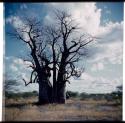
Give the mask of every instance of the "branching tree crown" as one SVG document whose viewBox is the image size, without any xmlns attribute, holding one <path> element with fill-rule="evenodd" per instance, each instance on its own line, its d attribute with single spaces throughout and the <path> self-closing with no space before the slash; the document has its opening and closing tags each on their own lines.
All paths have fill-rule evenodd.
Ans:
<svg viewBox="0 0 125 123">
<path fill-rule="evenodd" d="M 57 95 L 61 93 L 60 91 L 64 86 L 66 82 L 69 82 L 69 77 L 74 76 L 79 77 L 83 71 L 83 69 L 77 68 L 75 64 L 82 60 L 83 56 L 86 56 L 86 52 L 85 47 L 91 42 L 95 40 L 95 38 L 90 35 L 86 34 L 81 34 L 80 31 L 82 31 L 78 24 L 76 22 L 68 12 L 57 10 L 55 12 L 55 25 L 50 24 L 46 25 L 45 25 L 39 21 L 35 18 L 24 18 L 24 23 L 23 25 L 18 27 L 19 28 L 14 28 L 14 32 L 8 34 L 24 42 L 29 47 L 30 51 L 31 58 L 30 61 L 31 62 L 30 66 L 32 69 L 30 80 L 27 84 L 26 79 L 23 79 L 25 83 L 26 86 L 31 83 L 33 83 L 43 81 L 48 73 L 43 70 L 52 70 L 53 74 L 53 97 L 57 99 Z"/>
</svg>

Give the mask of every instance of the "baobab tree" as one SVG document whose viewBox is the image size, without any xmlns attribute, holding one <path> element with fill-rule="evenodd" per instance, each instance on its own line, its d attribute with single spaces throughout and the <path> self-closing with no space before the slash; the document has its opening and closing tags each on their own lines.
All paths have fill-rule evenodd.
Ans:
<svg viewBox="0 0 125 123">
<path fill-rule="evenodd" d="M 66 97 L 65 86 L 66 88 L 66 82 L 69 82 L 69 78 L 72 76 L 74 76 L 79 77 L 83 71 L 83 69 L 78 69 L 75 64 L 77 62 L 81 60 L 79 59 L 86 55 L 86 53 L 85 46 L 94 40 L 95 38 L 87 34 L 78 35 L 79 31 L 80 33 L 80 28 L 77 23 L 73 19 L 71 15 L 64 11 L 59 11 L 58 9 L 55 13 L 56 26 L 49 25 L 45 30 L 47 32 L 47 36 L 51 46 L 53 54 L 53 89 L 55 101 L 59 103 L 65 103 Z M 57 78 L 56 76 L 57 73 Z M 79 36 L 76 36 L 77 35 Z"/>
<path fill-rule="evenodd" d="M 25 81 L 25 86 L 29 85 L 31 83 L 36 83 L 36 81 L 39 85 L 39 104 L 48 103 L 52 102 L 50 93 L 51 94 L 53 92 L 49 92 L 52 90 L 52 86 L 50 82 L 48 81 L 48 77 L 50 77 L 50 72 L 51 68 L 49 66 L 50 63 L 48 59 L 47 58 L 46 53 L 43 51 L 47 51 L 47 41 L 45 41 L 44 37 L 44 33 L 43 33 L 40 21 L 36 21 L 38 20 L 34 18 L 25 18 L 22 25 L 19 26 L 14 28 L 13 31 L 9 32 L 8 34 L 14 38 L 18 39 L 22 41 L 27 45 L 30 50 L 30 56 L 31 56 L 29 60 L 24 60 L 30 62 L 29 68 L 30 66 L 32 69 L 32 70 L 29 82 L 28 82 L 23 78 L 24 83 Z"/>
<path fill-rule="evenodd" d="M 95 39 L 91 36 L 86 34 L 83 34 L 79 35 L 80 29 L 77 23 L 73 20 L 72 15 L 68 14 L 67 12 L 63 11 L 56 10 L 55 13 L 55 21 L 54 25 L 44 25 L 39 21 L 37 19 L 31 18 L 25 18 L 23 21 L 23 25 L 19 27 L 14 28 L 14 31 L 10 33 L 9 34 L 17 39 L 21 40 L 22 41 L 29 46 L 31 59 L 30 60 L 30 66 L 32 69 L 30 80 L 28 83 L 24 78 L 25 86 L 30 85 L 28 84 L 37 82 L 39 85 L 39 104 L 55 102 L 58 103 L 65 103 L 66 97 L 65 86 L 66 88 L 66 82 L 69 82 L 69 77 L 74 76 L 79 77 L 83 71 L 81 69 L 77 68 L 75 63 L 80 61 L 86 54 L 85 50 L 85 46 L 94 40 Z M 50 73 L 51 70 L 53 73 L 53 87 L 49 81 Z"/>
</svg>

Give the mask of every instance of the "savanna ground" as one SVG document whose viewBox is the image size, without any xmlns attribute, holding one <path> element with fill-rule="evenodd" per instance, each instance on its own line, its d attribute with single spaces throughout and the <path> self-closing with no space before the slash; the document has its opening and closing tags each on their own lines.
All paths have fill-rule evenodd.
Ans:
<svg viewBox="0 0 125 123">
<path fill-rule="evenodd" d="M 117 101 L 108 101 L 104 99 L 99 100 L 89 99 L 81 100 L 77 98 L 71 98 L 66 101 L 66 104 L 52 104 L 40 105 L 36 105 L 37 99 L 37 97 L 30 97 L 26 98 L 20 98 L 14 99 L 12 98 L 6 99 L 5 104 L 5 108 L 3 108 L 3 120 L 8 121 L 88 121 L 103 120 L 109 121 L 122 120 L 122 105 L 117 103 L 115 102 Z"/>
</svg>

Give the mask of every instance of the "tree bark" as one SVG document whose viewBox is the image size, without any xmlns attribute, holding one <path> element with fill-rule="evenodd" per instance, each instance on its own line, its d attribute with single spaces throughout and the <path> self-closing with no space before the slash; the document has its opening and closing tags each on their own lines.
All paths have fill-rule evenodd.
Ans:
<svg viewBox="0 0 125 123">
<path fill-rule="evenodd" d="M 57 100 L 57 87 L 56 74 L 56 67 L 54 63 L 53 68 L 53 102 L 55 102 L 56 104 Z"/>
<path fill-rule="evenodd" d="M 47 77 L 45 73 L 43 71 L 39 76 L 39 104 L 45 104 L 52 103 L 52 86 Z"/>
<path fill-rule="evenodd" d="M 53 59 L 53 90 L 52 94 L 53 102 L 55 102 L 56 104 L 57 100 L 57 87 L 56 74 L 56 58 L 55 47 L 54 49 L 55 44 L 54 39 L 52 45 Z"/>
<path fill-rule="evenodd" d="M 40 83 L 39 84 L 39 104 L 45 104 L 49 103 L 48 92 L 47 93 L 47 88 L 46 84 Z"/>
<path fill-rule="evenodd" d="M 43 81 L 44 82 L 40 82 L 39 85 L 39 100 L 38 98 L 39 102 L 38 100 L 39 104 L 45 104 L 52 103 L 52 86 L 48 85 L 47 83 Z"/>
<path fill-rule="evenodd" d="M 57 97 L 58 103 L 63 104 L 65 103 L 66 99 L 66 84 L 64 83 L 59 83 L 57 87 Z"/>
<path fill-rule="evenodd" d="M 65 103 L 66 99 L 66 91 L 65 87 L 66 89 L 65 76 L 65 63 L 62 62 L 62 63 L 59 70 L 58 74 L 57 85 L 57 99 L 58 103 Z"/>
</svg>

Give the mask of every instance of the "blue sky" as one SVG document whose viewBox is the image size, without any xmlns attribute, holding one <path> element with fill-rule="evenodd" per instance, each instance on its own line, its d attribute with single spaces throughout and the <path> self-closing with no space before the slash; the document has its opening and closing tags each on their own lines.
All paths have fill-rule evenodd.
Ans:
<svg viewBox="0 0 125 123">
<path fill-rule="evenodd" d="M 90 2 L 88 3 L 17 3 L 5 3 L 5 20 L 6 22 L 5 27 L 5 31 L 7 32 L 11 31 L 12 27 L 19 22 L 22 21 L 23 16 L 27 16 L 31 17 L 34 16 L 41 20 L 43 23 L 53 23 L 54 21 L 52 15 L 52 10 L 56 8 L 56 9 L 67 10 L 72 14 L 74 18 L 76 18 L 83 28 L 83 32 L 86 32 L 94 36 L 102 37 L 99 41 L 93 43 L 87 47 L 90 52 L 90 57 L 85 59 L 85 60 L 80 62 L 80 65 L 85 65 L 85 71 L 82 75 L 78 80 L 71 77 L 71 85 L 67 85 L 67 89 L 81 92 L 94 93 L 107 93 L 115 90 L 116 86 L 121 85 L 123 80 L 122 79 L 122 55 L 123 33 L 123 3 L 103 2 L 94 3 Z M 5 57 L 6 72 L 10 73 L 13 78 L 18 76 L 21 84 L 18 88 L 23 88 L 25 92 L 27 90 L 32 91 L 30 90 L 38 89 L 38 85 L 30 85 L 30 87 L 24 87 L 23 82 L 21 82 L 21 77 L 25 75 L 25 77 L 29 75 L 29 70 L 25 66 L 20 57 L 24 57 L 27 53 L 25 44 L 20 41 L 11 38 L 5 34 Z M 14 23 L 12 23 L 13 18 L 16 18 Z M 89 20 L 85 19 L 89 17 Z"/>
<path fill-rule="evenodd" d="M 124 4 L 123 4 L 119 2 L 115 3 L 111 2 L 104 2 L 106 3 L 102 2 L 98 2 L 97 5 L 98 8 L 102 8 L 103 13 L 102 14 L 102 18 L 101 18 L 103 22 L 106 18 L 107 18 L 112 21 L 115 22 L 121 22 L 123 19 L 123 10 Z"/>
</svg>

